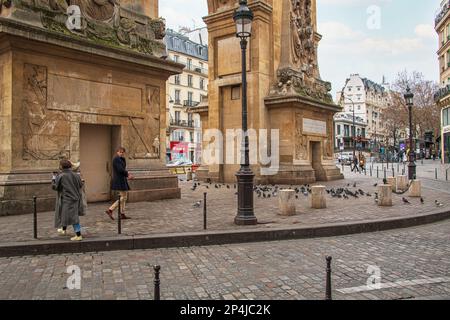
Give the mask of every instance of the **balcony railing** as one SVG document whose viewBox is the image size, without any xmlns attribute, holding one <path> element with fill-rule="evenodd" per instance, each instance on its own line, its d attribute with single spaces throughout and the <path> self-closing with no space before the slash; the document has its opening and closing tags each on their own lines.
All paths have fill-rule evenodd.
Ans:
<svg viewBox="0 0 450 320">
<path fill-rule="evenodd" d="M 208 73 L 207 69 L 199 66 L 191 65 L 186 65 L 185 69 L 188 69 L 186 70 L 197 72 L 202 74 L 207 75 Z"/>
<path fill-rule="evenodd" d="M 439 24 L 449 11 L 450 9 L 450 0 L 449 0 L 442 6 L 440 11 L 437 14 L 435 18 L 435 25 L 437 26 Z"/>
<path fill-rule="evenodd" d="M 188 100 L 184 100 L 183 105 L 185 107 L 195 107 L 199 105 L 200 103 L 200 102 Z"/>
<path fill-rule="evenodd" d="M 448 85 L 440 89 L 436 92 L 434 96 L 435 102 L 437 102 L 446 97 L 449 95 L 450 95 L 450 85 Z"/>
<path fill-rule="evenodd" d="M 194 128 L 195 128 L 195 123 L 192 119 L 192 121 L 180 120 L 171 120 L 170 122 L 170 126 L 177 127 Z"/>
</svg>

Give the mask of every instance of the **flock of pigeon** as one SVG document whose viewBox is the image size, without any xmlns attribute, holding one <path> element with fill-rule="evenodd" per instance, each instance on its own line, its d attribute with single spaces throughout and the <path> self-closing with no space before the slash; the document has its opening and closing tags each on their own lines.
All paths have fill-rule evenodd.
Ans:
<svg viewBox="0 0 450 320">
<path fill-rule="evenodd" d="M 353 185 L 353 190 L 351 190 L 351 184 L 347 184 L 347 187 L 326 189 L 327 194 L 331 197 L 345 200 L 362 198 L 363 197 L 374 197 L 375 204 L 379 202 L 379 195 L 375 191 L 374 195 L 359 188 L 358 188 L 356 181 Z M 257 197 L 258 198 L 268 199 L 277 197 L 281 189 L 285 189 L 277 185 L 257 185 L 252 189 Z M 190 191 L 196 191 L 199 187 L 203 187 L 207 189 L 237 189 L 237 185 L 223 184 L 219 184 L 210 181 L 203 183 L 195 181 Z M 297 187 L 290 186 L 286 189 L 295 190 L 295 198 L 298 199 L 301 197 L 308 197 L 312 192 L 311 186 L 308 184 Z M 402 202 L 406 205 L 411 205 L 410 201 L 404 197 L 402 197 Z M 200 208 L 202 201 L 200 200 L 193 205 L 194 208 Z M 435 202 L 436 207 L 443 207 L 444 205 L 436 199 Z M 422 196 L 419 201 L 422 205 L 426 203 Z M 375 183 L 372 187 L 377 187 L 379 183 Z M 235 192 L 235 196 L 239 193 Z"/>
</svg>

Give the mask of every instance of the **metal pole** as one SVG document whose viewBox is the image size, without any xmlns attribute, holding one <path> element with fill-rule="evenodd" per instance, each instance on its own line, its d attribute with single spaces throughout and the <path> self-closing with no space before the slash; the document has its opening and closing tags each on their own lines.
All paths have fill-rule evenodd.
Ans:
<svg viewBox="0 0 450 320">
<path fill-rule="evenodd" d="M 379 178 L 379 167 L 377 165 L 377 178 Z"/>
<path fill-rule="evenodd" d="M 160 271 L 161 267 L 158 265 L 157 265 L 153 267 L 154 269 L 154 300 L 161 300 L 160 297 Z"/>
<path fill-rule="evenodd" d="M 119 197 L 118 204 L 119 202 L 118 209 L 118 234 L 120 235 L 122 233 L 121 218 L 121 197 L 119 193 Z"/>
<path fill-rule="evenodd" d="M 38 238 L 37 233 L 37 198 L 35 195 L 33 198 L 33 233 L 34 239 L 36 239 Z"/>
<path fill-rule="evenodd" d="M 207 230 L 207 193 L 204 193 L 204 230 Z"/>
<path fill-rule="evenodd" d="M 329 257 L 326 257 L 327 266 L 326 271 L 326 296 L 325 300 L 332 300 L 332 296 L 331 281 L 331 265 L 332 257 L 328 256 Z"/>
<path fill-rule="evenodd" d="M 438 177 L 438 171 L 436 167 L 435 169 L 435 178 L 437 181 Z"/>
</svg>

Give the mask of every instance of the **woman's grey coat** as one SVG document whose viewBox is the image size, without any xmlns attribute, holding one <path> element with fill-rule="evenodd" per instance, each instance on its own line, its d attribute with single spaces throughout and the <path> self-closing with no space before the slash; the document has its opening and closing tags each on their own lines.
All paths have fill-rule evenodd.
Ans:
<svg viewBox="0 0 450 320">
<path fill-rule="evenodd" d="M 52 188 L 58 192 L 56 201 L 55 216 L 55 227 L 58 228 L 65 227 L 79 223 L 79 216 L 84 214 L 82 200 L 82 188 L 83 184 L 80 176 L 69 169 L 62 172 L 52 183 Z"/>
</svg>

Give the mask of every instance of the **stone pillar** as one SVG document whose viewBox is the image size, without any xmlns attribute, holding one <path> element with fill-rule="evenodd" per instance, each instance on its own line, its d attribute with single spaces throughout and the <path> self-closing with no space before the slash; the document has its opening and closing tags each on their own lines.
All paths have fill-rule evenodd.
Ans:
<svg viewBox="0 0 450 320">
<path fill-rule="evenodd" d="M 392 186 L 392 191 L 395 192 L 397 191 L 397 178 L 395 177 L 389 177 L 387 178 L 388 184 Z"/>
<path fill-rule="evenodd" d="M 397 191 L 403 191 L 407 190 L 408 186 L 408 177 L 404 175 L 399 175 L 397 178 Z"/>
<path fill-rule="evenodd" d="M 392 186 L 390 185 L 381 185 L 379 186 L 378 187 L 378 192 L 379 198 L 378 205 L 381 206 L 392 206 Z"/>
<path fill-rule="evenodd" d="M 295 199 L 295 191 L 293 190 L 281 190 L 279 193 L 279 203 L 280 213 L 278 214 L 285 216 L 291 216 L 296 214 Z"/>
<path fill-rule="evenodd" d="M 415 180 L 413 181 L 412 182 L 411 187 L 409 191 L 409 196 L 412 197 L 421 197 L 421 181 L 419 180 Z"/>
<path fill-rule="evenodd" d="M 325 186 L 313 186 L 312 189 L 312 202 L 311 207 L 314 209 L 324 209 L 327 207 L 326 202 L 325 193 L 326 195 Z"/>
</svg>

